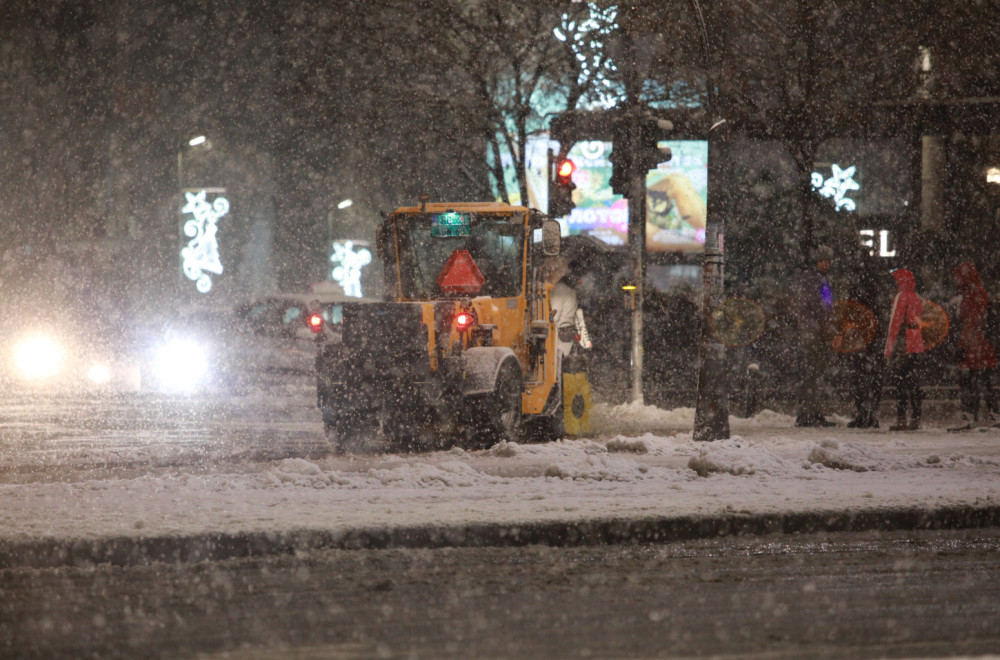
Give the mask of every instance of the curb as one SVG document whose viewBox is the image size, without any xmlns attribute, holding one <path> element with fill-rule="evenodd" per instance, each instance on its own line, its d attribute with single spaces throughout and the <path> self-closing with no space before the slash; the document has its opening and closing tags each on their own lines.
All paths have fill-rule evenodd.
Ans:
<svg viewBox="0 0 1000 660">
<path fill-rule="evenodd" d="M 0 540 L 0 569 L 97 565 L 136 566 L 157 562 L 184 563 L 293 554 L 315 550 L 417 548 L 509 547 L 536 545 L 562 547 L 641 543 L 663 543 L 728 536 L 841 532 L 970 529 L 1000 526 L 1000 506 L 982 507 L 949 507 L 933 509 L 879 509 L 851 512 L 804 512 L 765 514 L 737 514 L 601 520 L 541 522 L 518 524 L 485 523 L 446 527 L 403 527 L 336 531 L 314 530 L 292 530 L 287 532 L 211 533 L 185 536 L 72 539 Z"/>
</svg>

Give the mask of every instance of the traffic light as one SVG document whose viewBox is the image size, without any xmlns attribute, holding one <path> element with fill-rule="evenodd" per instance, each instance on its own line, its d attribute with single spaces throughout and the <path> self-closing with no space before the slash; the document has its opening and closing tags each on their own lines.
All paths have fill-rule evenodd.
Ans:
<svg viewBox="0 0 1000 660">
<path fill-rule="evenodd" d="M 612 164 L 612 173 L 609 184 L 615 194 L 627 197 L 631 194 L 630 188 L 634 175 L 632 137 L 629 124 L 623 122 L 618 122 L 615 127 L 612 149 L 609 159 Z"/>
<path fill-rule="evenodd" d="M 553 178 L 550 183 L 549 192 L 549 215 L 556 217 L 564 217 L 570 214 L 575 205 L 571 192 L 577 188 L 572 179 L 576 169 L 575 163 L 567 158 L 562 158 L 556 161 Z"/>
<path fill-rule="evenodd" d="M 612 151 L 609 159 L 612 164 L 612 173 L 610 185 L 614 193 L 627 197 L 631 194 L 632 180 L 637 177 L 644 177 L 649 170 L 655 169 L 661 163 L 669 161 L 672 156 L 669 148 L 659 149 L 658 143 L 663 127 L 653 118 L 620 120 L 615 127 Z"/>
<path fill-rule="evenodd" d="M 644 173 L 656 168 L 661 163 L 667 162 L 673 157 L 670 148 L 659 149 L 658 145 L 660 133 L 660 129 L 655 120 L 650 120 L 639 123 L 635 156 L 635 166 Z"/>
</svg>

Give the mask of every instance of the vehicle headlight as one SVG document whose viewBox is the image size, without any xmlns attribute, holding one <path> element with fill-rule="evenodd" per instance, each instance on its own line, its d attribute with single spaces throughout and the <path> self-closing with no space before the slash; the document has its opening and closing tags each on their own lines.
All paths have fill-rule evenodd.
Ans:
<svg viewBox="0 0 1000 660">
<path fill-rule="evenodd" d="M 20 375 L 29 380 L 41 380 L 53 377 L 59 372 L 63 364 L 65 352 L 62 346 L 53 338 L 43 335 L 34 335 L 23 339 L 14 346 L 14 362 Z"/>
<path fill-rule="evenodd" d="M 96 385 L 104 385 L 110 381 L 112 374 L 111 368 L 107 364 L 99 363 L 91 365 L 86 374 L 88 379 Z"/>
<path fill-rule="evenodd" d="M 165 344 L 157 351 L 153 366 L 156 379 L 164 387 L 170 390 L 184 392 L 193 390 L 204 384 L 209 375 L 210 367 L 208 351 L 204 345 L 193 339 L 175 339 Z"/>
</svg>

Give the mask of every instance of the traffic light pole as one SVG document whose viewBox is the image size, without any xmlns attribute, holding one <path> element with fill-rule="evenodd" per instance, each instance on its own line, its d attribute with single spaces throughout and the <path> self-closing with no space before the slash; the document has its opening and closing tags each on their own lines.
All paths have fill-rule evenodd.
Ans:
<svg viewBox="0 0 1000 660">
<path fill-rule="evenodd" d="M 646 190 L 645 186 L 646 170 L 635 166 L 638 152 L 638 115 L 640 108 L 641 79 L 639 74 L 636 47 L 633 37 L 633 28 L 637 20 L 631 8 L 623 7 L 620 12 L 622 57 L 620 63 L 624 84 L 626 99 L 617 128 L 613 150 L 625 146 L 625 159 L 617 159 L 621 165 L 615 164 L 618 171 L 624 165 L 625 177 L 616 176 L 617 186 L 624 187 L 628 202 L 628 243 L 632 268 L 631 284 L 634 288 L 632 297 L 631 396 L 632 402 L 644 403 L 643 386 L 643 321 L 646 233 Z"/>
<path fill-rule="evenodd" d="M 631 362 L 632 372 L 631 401 L 644 403 L 643 384 L 643 316 L 646 240 L 646 171 L 634 167 L 629 184 L 628 207 L 628 243 L 633 270 L 631 283 L 635 288 L 633 293 Z M 629 146 L 634 150 L 636 141 L 632 139 Z"/>
<path fill-rule="evenodd" d="M 704 51 L 704 62 L 708 78 L 706 82 L 706 111 L 708 151 L 708 196 L 703 274 L 703 300 L 699 350 L 698 379 L 693 439 L 697 441 L 711 441 L 730 438 L 728 414 L 728 373 L 726 347 L 711 329 L 712 312 L 722 303 L 724 296 L 724 212 L 723 192 L 726 184 L 726 167 L 730 138 L 729 125 L 726 121 L 726 98 L 718 92 L 723 84 L 721 52 L 716 52 L 717 58 L 713 60 L 707 26 L 698 0 L 691 0 L 700 22 Z M 729 25 L 723 14 L 722 3 L 710 4 L 714 26 Z M 726 36 L 723 26 L 722 39 L 724 43 Z"/>
<path fill-rule="evenodd" d="M 728 415 L 728 376 L 726 345 L 712 332 L 711 325 L 712 312 L 724 301 L 724 231 L 722 193 L 725 181 L 724 169 L 727 142 L 726 127 L 724 123 L 710 129 L 709 135 L 708 191 L 709 196 L 703 270 L 703 295 L 699 357 L 698 383 L 693 438 L 697 441 L 710 441 L 730 438 Z"/>
</svg>

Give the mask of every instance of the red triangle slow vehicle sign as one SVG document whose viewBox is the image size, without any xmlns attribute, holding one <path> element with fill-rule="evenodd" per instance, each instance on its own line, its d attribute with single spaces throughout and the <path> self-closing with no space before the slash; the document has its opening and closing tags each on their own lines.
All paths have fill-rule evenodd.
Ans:
<svg viewBox="0 0 1000 660">
<path fill-rule="evenodd" d="M 486 280 L 467 249 L 455 249 L 444 265 L 436 281 L 445 294 L 477 294 Z"/>
</svg>

